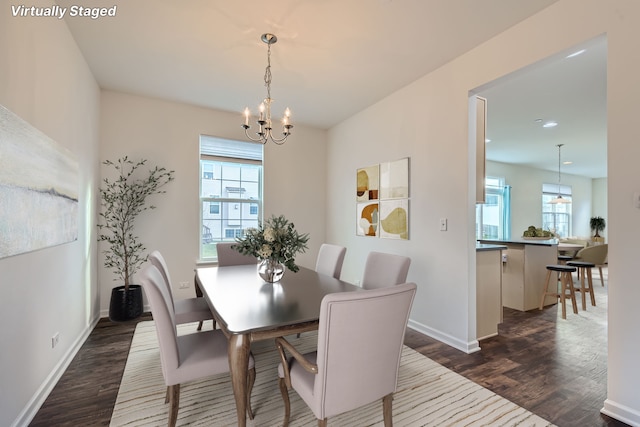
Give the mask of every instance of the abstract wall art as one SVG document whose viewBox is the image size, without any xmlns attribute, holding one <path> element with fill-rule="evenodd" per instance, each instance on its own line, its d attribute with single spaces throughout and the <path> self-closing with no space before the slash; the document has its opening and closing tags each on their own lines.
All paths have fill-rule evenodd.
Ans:
<svg viewBox="0 0 640 427">
<path fill-rule="evenodd" d="M 379 199 L 379 165 L 378 165 L 361 168 L 357 170 L 357 178 L 356 191 L 357 201 L 361 202 Z"/>
<path fill-rule="evenodd" d="M 409 240 L 409 157 L 357 169 L 357 204 L 356 235 L 361 236 L 378 236 L 383 238 Z"/>
<path fill-rule="evenodd" d="M 78 236 L 78 206 L 79 170 L 77 159 L 70 152 L 6 108 L 0 105 L 0 258 L 11 256 L 77 240 Z"/>
</svg>

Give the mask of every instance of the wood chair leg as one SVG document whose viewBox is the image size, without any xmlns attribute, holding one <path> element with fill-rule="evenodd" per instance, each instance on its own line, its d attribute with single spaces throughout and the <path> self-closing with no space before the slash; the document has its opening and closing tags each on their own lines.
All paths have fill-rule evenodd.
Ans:
<svg viewBox="0 0 640 427">
<path fill-rule="evenodd" d="M 247 386 L 247 413 L 250 420 L 253 420 L 254 418 L 253 412 L 251 406 L 251 395 L 253 386 L 255 382 L 256 372 L 255 367 L 248 371 Z"/>
<path fill-rule="evenodd" d="M 326 418 L 324 419 L 318 419 L 318 427 L 326 427 L 327 425 L 327 420 Z"/>
<path fill-rule="evenodd" d="M 290 413 L 290 404 L 288 391 L 285 380 L 284 378 L 279 378 L 278 384 L 283 398 L 285 412 L 284 416 L 283 427 L 288 427 L 289 423 Z"/>
<path fill-rule="evenodd" d="M 170 390 L 170 403 L 168 423 L 168 427 L 175 427 L 177 420 L 179 406 L 180 384 L 169 386 Z"/>
<path fill-rule="evenodd" d="M 599 270 L 599 272 L 601 280 L 601 285 L 604 287 L 605 286 L 604 283 L 603 275 L 602 266 L 598 266 Z"/>
<path fill-rule="evenodd" d="M 171 387 L 169 386 L 167 386 L 165 400 L 165 404 L 169 403 L 170 397 Z"/>
<path fill-rule="evenodd" d="M 592 306 L 596 306 L 596 302 L 594 292 L 593 286 L 592 273 L 591 269 L 588 269 L 587 274 L 587 282 L 589 285 L 588 293 L 589 291 Z"/>
<path fill-rule="evenodd" d="M 383 411 L 384 427 L 393 427 L 392 414 L 392 408 L 393 394 L 389 394 L 383 397 Z"/>
</svg>

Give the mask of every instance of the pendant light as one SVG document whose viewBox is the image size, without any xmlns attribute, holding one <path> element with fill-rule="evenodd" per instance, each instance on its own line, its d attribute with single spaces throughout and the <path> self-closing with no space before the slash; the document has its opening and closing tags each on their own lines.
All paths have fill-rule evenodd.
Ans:
<svg viewBox="0 0 640 427">
<path fill-rule="evenodd" d="M 553 199 L 548 202 L 550 204 L 567 204 L 571 203 L 571 200 L 566 199 L 562 197 L 561 192 L 561 147 L 565 144 L 557 144 L 558 150 L 558 193 L 557 197 Z"/>
</svg>

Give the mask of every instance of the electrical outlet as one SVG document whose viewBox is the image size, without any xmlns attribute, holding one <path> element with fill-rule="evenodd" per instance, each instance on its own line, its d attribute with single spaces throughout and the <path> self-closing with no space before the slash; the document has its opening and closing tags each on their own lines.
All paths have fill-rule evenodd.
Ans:
<svg viewBox="0 0 640 427">
<path fill-rule="evenodd" d="M 59 342 L 59 337 L 60 339 L 59 331 L 52 336 L 51 342 L 52 348 L 55 348 Z"/>
<path fill-rule="evenodd" d="M 441 218 L 440 221 L 440 231 L 447 231 L 448 223 L 448 222 L 446 218 Z"/>
<path fill-rule="evenodd" d="M 179 288 L 182 289 L 188 289 L 190 286 L 188 281 L 182 281 L 180 282 L 179 283 Z"/>
</svg>

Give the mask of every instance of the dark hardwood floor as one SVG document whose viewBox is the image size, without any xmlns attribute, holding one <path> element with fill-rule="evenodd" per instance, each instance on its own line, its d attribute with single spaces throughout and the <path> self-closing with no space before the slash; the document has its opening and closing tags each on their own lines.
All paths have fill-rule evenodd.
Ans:
<svg viewBox="0 0 640 427">
<path fill-rule="evenodd" d="M 599 413 L 606 398 L 606 366 L 607 362 L 606 317 L 606 287 L 601 287 L 596 273 L 594 285 L 597 296 L 597 307 L 588 306 L 576 316 L 568 307 L 567 321 L 560 318 L 557 305 L 526 313 L 504 308 L 504 321 L 500 327 L 498 336 L 481 341 L 481 351 L 473 354 L 464 353 L 410 329 L 407 331 L 405 343 L 426 356 L 561 427 L 627 426 Z M 30 426 L 108 426 L 119 386 L 136 322 L 116 324 L 102 318 L 33 420 Z M 147 320 L 151 318 L 148 313 L 138 320 Z"/>
</svg>

